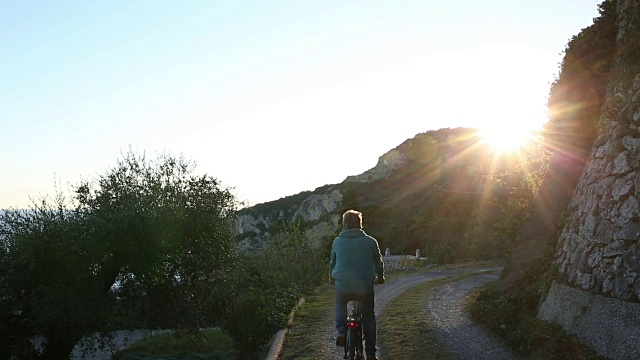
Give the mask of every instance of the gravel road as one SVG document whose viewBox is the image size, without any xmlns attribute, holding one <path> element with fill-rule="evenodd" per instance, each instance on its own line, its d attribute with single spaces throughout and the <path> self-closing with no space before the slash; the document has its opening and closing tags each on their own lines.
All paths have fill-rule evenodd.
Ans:
<svg viewBox="0 0 640 360">
<path fill-rule="evenodd" d="M 476 284 L 472 283 L 456 282 L 455 284 L 462 283 L 461 285 L 452 287 L 447 297 L 455 295 L 456 300 L 442 296 L 432 301 L 431 297 L 427 303 L 436 306 L 438 310 L 428 311 L 431 305 L 427 305 L 425 309 L 425 316 L 442 311 L 457 313 L 457 317 L 442 314 L 446 317 L 441 324 L 450 330 L 443 330 L 442 341 L 448 344 L 449 339 L 454 339 L 454 347 L 460 347 L 460 342 L 469 342 L 476 343 L 480 346 L 485 346 L 475 338 L 487 338 L 481 333 L 473 333 L 473 339 L 467 340 L 460 335 L 469 333 L 467 329 L 475 327 L 470 320 L 462 326 L 449 326 L 448 317 L 453 321 L 459 321 L 460 317 L 465 318 L 460 309 L 462 305 L 461 299 L 476 286 L 497 278 L 495 272 L 492 276 L 484 275 L 475 276 L 468 279 L 482 279 Z M 375 311 L 378 316 L 388 302 L 408 289 L 421 283 L 453 275 L 493 270 L 497 272 L 501 268 L 468 268 L 462 269 L 433 271 L 396 278 L 376 287 L 375 302 L 376 300 Z M 322 331 L 325 335 L 325 344 L 327 344 L 315 358 L 319 360 L 330 360 L 341 359 L 344 354 L 343 349 L 335 346 L 335 332 L 333 311 L 328 315 Z M 378 353 L 380 359 L 385 360 L 383 347 Z M 448 285 L 436 292 L 436 295 L 450 288 Z M 496 357 L 490 359 L 511 359 L 508 357 Z M 494 344 L 486 346 L 491 346 L 491 350 L 495 348 Z M 451 301 L 451 306 L 444 305 Z M 471 348 L 465 346 L 466 350 Z M 471 357 L 462 357 L 466 359 Z"/>
<path fill-rule="evenodd" d="M 433 323 L 439 340 L 462 359 L 485 360 L 507 360 L 516 359 L 497 339 L 487 336 L 482 328 L 473 322 L 468 314 L 463 311 L 465 297 L 475 288 L 499 277 L 497 273 L 487 273 L 481 275 L 473 276 L 438 288 L 427 300 L 424 305 L 423 310 L 428 318 Z"/>
</svg>

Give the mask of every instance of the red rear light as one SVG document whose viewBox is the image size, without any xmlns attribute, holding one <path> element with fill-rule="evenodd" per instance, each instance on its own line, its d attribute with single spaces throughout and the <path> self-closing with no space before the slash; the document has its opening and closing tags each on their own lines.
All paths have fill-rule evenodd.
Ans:
<svg viewBox="0 0 640 360">
<path fill-rule="evenodd" d="M 347 327 L 351 329 L 354 329 L 358 327 L 358 323 L 354 321 L 351 321 L 347 322 Z"/>
</svg>

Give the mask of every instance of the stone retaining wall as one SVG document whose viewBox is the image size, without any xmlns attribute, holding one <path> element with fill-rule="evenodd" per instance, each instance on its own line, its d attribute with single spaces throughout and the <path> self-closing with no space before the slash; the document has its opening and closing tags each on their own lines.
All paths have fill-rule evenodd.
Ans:
<svg viewBox="0 0 640 360">
<path fill-rule="evenodd" d="M 623 360 L 640 359 L 640 304 L 614 299 L 554 282 L 545 301 L 539 309 L 538 316 L 542 320 L 555 322 L 561 325 L 567 333 L 575 335 L 579 340 L 597 350 L 600 354 L 615 360 Z"/>
<path fill-rule="evenodd" d="M 640 302 L 640 177 L 638 173 L 640 169 L 640 43 L 638 35 L 640 31 L 640 0 L 622 0 L 617 3 L 618 7 L 616 55 L 609 79 L 607 94 L 601 115 L 598 135 L 568 211 L 569 215 L 559 240 L 560 245 L 556 257 L 561 282 L 597 294 L 633 302 Z"/>
</svg>

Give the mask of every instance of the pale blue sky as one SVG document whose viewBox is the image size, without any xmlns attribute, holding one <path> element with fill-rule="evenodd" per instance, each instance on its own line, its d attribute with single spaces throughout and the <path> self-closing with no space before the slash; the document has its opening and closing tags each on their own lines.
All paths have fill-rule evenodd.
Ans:
<svg viewBox="0 0 640 360">
<path fill-rule="evenodd" d="M 93 178 L 111 168 L 128 148 L 153 157 L 159 152 L 183 155 L 198 162 L 198 173 L 208 173 L 235 189 L 239 198 L 255 204 L 337 182 L 373 167 L 380 155 L 419 133 L 444 127 L 531 124 L 544 123 L 544 105 L 566 42 L 597 17 L 597 0 L 374 1 L 0 1 L 0 151 L 0 208 L 28 206 L 30 196 L 54 195 L 54 184 L 75 184 L 82 178 Z"/>
</svg>

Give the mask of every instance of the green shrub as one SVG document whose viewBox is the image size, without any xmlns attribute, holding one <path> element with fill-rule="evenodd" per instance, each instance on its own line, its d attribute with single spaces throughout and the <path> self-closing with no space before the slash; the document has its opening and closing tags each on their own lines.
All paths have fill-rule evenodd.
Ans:
<svg viewBox="0 0 640 360">
<path fill-rule="evenodd" d="M 227 315 L 223 326 L 232 336 L 239 355 L 242 359 L 257 359 L 265 355 L 269 341 L 276 331 L 285 327 L 288 316 L 302 294 L 316 287 L 322 280 L 326 280 L 328 272 L 328 256 L 324 247 L 314 248 L 306 241 L 303 221 L 278 223 L 278 233 L 270 237 L 270 246 L 263 251 L 241 259 L 239 268 L 227 285 L 233 289 L 232 296 L 226 304 Z"/>
<path fill-rule="evenodd" d="M 296 302 L 296 296 L 286 290 L 271 290 L 252 287 L 244 294 L 235 299 L 224 328 L 233 336 L 235 348 L 242 359 L 259 359 L 265 355 L 271 338 L 278 330 L 285 327 L 288 315 Z"/>
<path fill-rule="evenodd" d="M 217 328 L 204 330 L 196 334 L 176 334 L 168 333 L 148 337 L 134 344 L 128 348 L 113 356 L 113 360 L 174 360 L 235 360 L 236 356 L 233 353 L 233 342 L 231 337 L 225 332 Z"/>
</svg>

